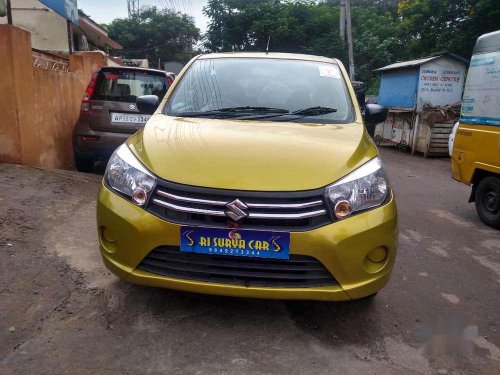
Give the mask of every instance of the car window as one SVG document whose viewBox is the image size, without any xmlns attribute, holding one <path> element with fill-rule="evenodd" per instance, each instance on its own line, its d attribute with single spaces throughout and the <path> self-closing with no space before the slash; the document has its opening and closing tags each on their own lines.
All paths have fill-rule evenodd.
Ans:
<svg viewBox="0 0 500 375">
<path fill-rule="evenodd" d="M 461 118 L 460 122 L 469 124 L 500 125 L 500 52 L 492 52 L 488 53 L 478 54 L 472 56 L 463 95 L 461 111 Z"/>
<path fill-rule="evenodd" d="M 181 79 L 165 108 L 169 115 L 180 116 L 194 112 L 214 111 L 221 108 L 236 107 L 268 107 L 284 109 L 290 112 L 312 107 L 327 107 L 337 109 L 331 113 L 307 117 L 307 122 L 333 123 L 351 122 L 353 116 L 352 105 L 339 65 L 311 61 L 264 58 L 218 58 L 216 59 L 202 59 L 195 62 Z"/>
<path fill-rule="evenodd" d="M 111 71 L 101 71 L 96 82 L 96 89 L 92 99 L 97 100 L 128 102 L 135 102 L 137 97 L 143 95 L 157 95 L 161 100 L 165 94 L 168 88 L 166 77 L 162 75 L 152 74 L 149 72 L 117 70 Z"/>
</svg>

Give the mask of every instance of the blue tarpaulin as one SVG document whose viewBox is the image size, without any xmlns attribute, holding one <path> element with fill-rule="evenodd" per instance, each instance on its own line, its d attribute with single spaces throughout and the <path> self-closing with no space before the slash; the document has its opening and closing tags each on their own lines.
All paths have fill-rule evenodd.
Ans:
<svg viewBox="0 0 500 375">
<path fill-rule="evenodd" d="M 78 11 L 77 0 L 40 0 L 41 4 L 42 3 L 54 11 L 74 24 L 78 24 Z"/>
<path fill-rule="evenodd" d="M 419 75 L 418 68 L 410 69 L 395 71 L 382 72 L 378 103 L 388 107 L 396 107 L 411 108 L 415 106 L 416 95 L 418 84 L 418 79 Z"/>
</svg>

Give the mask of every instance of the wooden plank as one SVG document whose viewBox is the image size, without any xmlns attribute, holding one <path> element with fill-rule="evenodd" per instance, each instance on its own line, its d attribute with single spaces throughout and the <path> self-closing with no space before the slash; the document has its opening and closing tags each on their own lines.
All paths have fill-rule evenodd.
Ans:
<svg viewBox="0 0 500 375">
<path fill-rule="evenodd" d="M 430 147 L 447 147 L 448 143 L 449 142 L 431 142 L 430 145 Z"/>
<path fill-rule="evenodd" d="M 430 145 L 429 149 L 439 149 L 448 150 L 448 147 L 447 147 L 443 145 Z"/>
<path fill-rule="evenodd" d="M 432 133 L 435 134 L 450 134 L 452 130 L 451 128 L 449 129 L 445 129 L 441 128 L 439 129 L 433 129 Z"/>
<path fill-rule="evenodd" d="M 450 138 L 449 137 L 449 134 L 435 134 L 435 133 L 431 135 L 431 140 L 446 139 Z"/>
</svg>

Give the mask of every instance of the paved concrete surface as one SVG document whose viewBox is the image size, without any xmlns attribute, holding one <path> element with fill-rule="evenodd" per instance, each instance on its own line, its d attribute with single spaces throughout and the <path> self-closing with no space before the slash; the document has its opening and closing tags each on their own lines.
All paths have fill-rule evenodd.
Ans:
<svg viewBox="0 0 500 375">
<path fill-rule="evenodd" d="M 480 223 L 473 206 L 467 203 L 469 188 L 450 179 L 449 160 L 414 157 L 391 150 L 382 150 L 397 197 L 400 217 L 400 250 L 392 280 L 372 302 L 362 301 L 339 303 L 250 300 L 199 295 L 135 286 L 118 280 L 102 266 L 98 252 L 95 225 L 95 198 L 101 176 L 65 171 L 49 171 L 3 164 L 0 170 L 0 374 L 320 374 L 331 373 L 356 374 L 500 374 L 500 233 Z"/>
</svg>

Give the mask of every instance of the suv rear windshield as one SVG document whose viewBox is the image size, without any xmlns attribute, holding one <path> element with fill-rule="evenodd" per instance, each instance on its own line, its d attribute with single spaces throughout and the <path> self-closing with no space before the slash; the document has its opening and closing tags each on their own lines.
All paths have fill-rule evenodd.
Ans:
<svg viewBox="0 0 500 375">
<path fill-rule="evenodd" d="M 165 109 L 170 116 L 188 117 L 194 114 L 197 117 L 203 117 L 206 112 L 208 117 L 213 115 L 213 111 L 226 108 L 265 107 L 275 108 L 288 115 L 284 117 L 270 117 L 267 121 L 281 121 L 294 112 L 317 107 L 333 108 L 335 110 L 322 114 L 308 115 L 306 120 L 302 116 L 296 121 L 318 123 L 347 123 L 352 121 L 353 111 L 349 93 L 338 64 L 304 60 L 261 58 L 231 58 L 202 59 L 195 61 L 185 74 L 170 97 Z"/>
<path fill-rule="evenodd" d="M 117 101 L 134 103 L 137 97 L 144 95 L 157 95 L 161 101 L 168 88 L 167 80 L 165 75 L 157 74 L 146 71 L 120 70 L 101 70 L 96 83 L 96 88 L 92 97 L 93 100 Z"/>
</svg>

